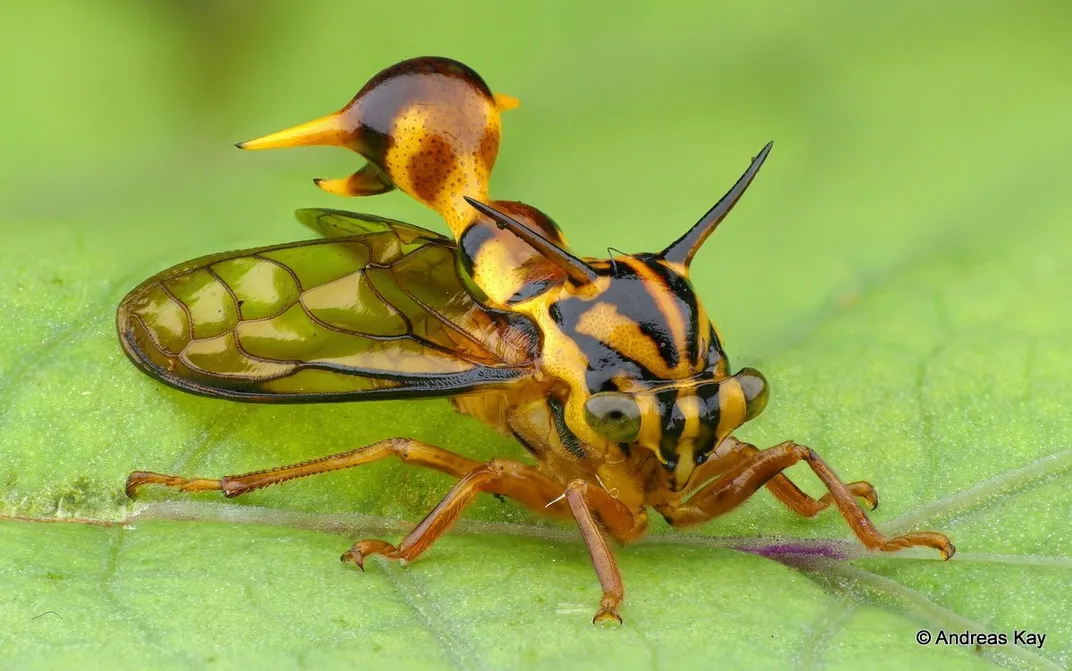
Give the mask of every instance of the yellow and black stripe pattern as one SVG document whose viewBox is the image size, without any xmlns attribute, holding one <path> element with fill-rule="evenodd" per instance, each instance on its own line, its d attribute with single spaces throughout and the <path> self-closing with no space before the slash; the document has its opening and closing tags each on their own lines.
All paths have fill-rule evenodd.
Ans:
<svg viewBox="0 0 1072 671">
<path fill-rule="evenodd" d="M 555 330 L 564 334 L 577 345 L 587 364 L 584 388 L 591 393 L 658 381 L 687 378 L 723 367 L 724 353 L 711 325 L 706 319 L 688 279 L 650 257 L 622 256 L 611 261 L 590 263 L 602 280 L 591 292 L 562 293 L 548 304 L 546 313 Z"/>
<path fill-rule="evenodd" d="M 619 451 L 629 456 L 636 446 L 651 451 L 679 486 L 722 438 L 763 409 L 767 388 L 760 374 L 746 370 L 731 377 L 723 346 L 688 278 L 689 266 L 699 248 L 741 197 L 771 150 L 768 143 L 730 190 L 698 222 L 660 253 L 616 256 L 603 260 L 577 258 L 571 253 L 557 224 L 539 209 L 514 201 L 491 201 L 488 186 L 500 144 L 501 112 L 516 106 L 517 100 L 494 93 L 473 69 L 446 58 L 417 58 L 389 67 L 371 79 L 345 108 L 320 119 L 239 145 L 249 149 L 310 145 L 340 145 L 361 154 L 369 163 L 345 180 L 317 180 L 319 187 L 340 195 L 370 195 L 398 188 L 440 214 L 453 233 L 457 278 L 470 298 L 488 311 L 512 315 L 519 330 L 537 334 L 537 353 L 511 381 L 512 386 L 486 394 L 484 385 L 473 385 L 455 406 L 518 438 L 543 461 L 555 454 L 569 463 L 611 461 Z M 411 276 L 400 287 L 403 295 L 424 281 Z M 605 416 L 595 416 L 589 402 L 598 397 Z M 457 292 L 440 300 L 452 306 Z"/>
<path fill-rule="evenodd" d="M 613 259 L 585 261 L 595 274 L 592 280 L 580 287 L 570 283 L 514 305 L 513 309 L 534 319 L 542 336 L 540 367 L 544 372 L 567 384 L 569 391 L 564 401 L 548 399 L 554 436 L 579 460 L 593 456 L 584 447 L 613 441 L 586 420 L 585 401 L 608 391 L 629 396 L 639 408 L 640 429 L 634 439 L 621 442 L 620 448 L 627 453 L 636 447 L 652 451 L 677 483 L 683 486 L 695 465 L 700 464 L 721 440 L 761 411 L 768 395 L 765 381 L 759 373 L 746 368 L 735 376 L 727 376 L 728 363 L 719 338 L 687 278 L 656 255 L 620 255 Z"/>
<path fill-rule="evenodd" d="M 695 466 L 703 463 L 717 445 L 743 424 L 760 413 L 766 405 L 768 393 L 765 379 L 757 370 L 745 368 L 734 376 L 715 381 L 692 381 L 664 387 L 635 395 L 641 410 L 641 422 L 636 444 L 654 452 L 667 471 L 672 472 L 674 489 L 685 487 Z"/>
</svg>

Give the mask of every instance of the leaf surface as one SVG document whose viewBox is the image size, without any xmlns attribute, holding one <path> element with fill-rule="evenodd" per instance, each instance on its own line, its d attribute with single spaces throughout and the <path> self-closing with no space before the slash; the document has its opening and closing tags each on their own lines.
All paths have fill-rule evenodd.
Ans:
<svg viewBox="0 0 1072 671">
<path fill-rule="evenodd" d="M 379 16 L 352 58 L 353 25 L 327 24 L 291 3 L 266 4 L 258 15 L 212 14 L 227 46 L 201 44 L 167 13 L 90 14 L 74 3 L 9 9 L 5 27 L 49 22 L 65 65 L 37 63 L 14 79 L 17 103 L 0 110 L 5 128 L 20 128 L 0 179 L 0 515 L 0 534 L 0 659 L 17 668 L 265 667 L 550 668 L 823 668 L 1063 669 L 1072 666 L 1072 479 L 1072 225 L 1072 128 L 1067 125 L 1067 7 L 943 9 L 909 2 L 875 15 L 848 2 L 828 2 L 806 14 L 756 5 L 713 18 L 703 2 L 677 13 L 532 7 L 453 13 L 439 5 Z M 306 179 L 353 171 L 355 156 L 321 151 L 243 155 L 228 144 L 337 109 L 379 67 L 416 53 L 442 53 L 466 61 L 525 106 L 509 114 L 493 194 L 534 203 L 552 214 L 581 253 L 660 249 L 710 205 L 768 138 L 778 141 L 767 169 L 698 259 L 696 286 L 725 335 L 733 364 L 760 366 L 774 387 L 770 408 L 739 435 L 764 447 L 791 438 L 814 447 L 845 479 L 874 482 L 883 500 L 873 518 L 884 533 L 934 528 L 952 536 L 959 553 L 947 564 L 924 552 L 864 555 L 836 512 L 801 521 L 762 492 L 736 511 L 689 534 L 657 524 L 647 541 L 618 551 L 627 591 L 622 629 L 590 626 L 599 588 L 576 533 L 489 497 L 474 505 L 457 531 L 407 568 L 371 560 L 364 575 L 336 560 L 354 538 L 399 536 L 437 502 L 450 483 L 441 476 L 385 462 L 252 493 L 235 501 L 154 491 L 131 505 L 120 489 L 135 468 L 213 477 L 299 461 L 402 433 L 482 458 L 522 455 L 520 448 L 434 401 L 263 407 L 192 397 L 153 383 L 124 359 L 114 332 L 114 306 L 132 286 L 169 265 L 202 254 L 298 239 L 307 234 L 289 216 L 297 206 L 352 207 L 444 230 L 429 214 L 394 194 L 347 204 L 315 191 Z M 916 644 L 919 631 L 1046 632 L 1044 647 Z M 69 125 L 51 111 L 75 81 L 87 103 Z M 18 54 L 30 38 L 9 27 L 0 42 Z M 813 495 L 822 491 L 805 467 L 789 474 Z M 185 57 L 211 45 L 218 68 Z M 476 29 L 488 37 L 480 43 L 457 36 Z M 140 142 L 106 124 L 124 123 Z"/>
</svg>

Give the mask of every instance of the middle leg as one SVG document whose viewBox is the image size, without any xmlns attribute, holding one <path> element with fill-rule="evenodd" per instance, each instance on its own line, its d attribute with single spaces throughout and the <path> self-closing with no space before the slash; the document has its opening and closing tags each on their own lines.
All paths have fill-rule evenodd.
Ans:
<svg viewBox="0 0 1072 671">
<path fill-rule="evenodd" d="M 512 461 L 495 459 L 475 469 L 460 479 L 442 500 L 397 546 L 379 539 L 365 539 L 357 542 L 340 558 L 363 569 L 365 557 L 375 554 L 402 561 L 412 561 L 438 540 L 456 521 L 465 507 L 481 492 L 508 496 L 534 510 L 561 515 L 572 515 L 577 523 L 603 590 L 603 597 L 593 622 L 622 621 L 617 609 L 624 597 L 624 587 L 615 559 L 599 526 L 597 520 L 618 540 L 627 541 L 638 537 L 646 527 L 647 517 L 643 511 L 633 511 L 607 492 L 582 480 L 574 480 L 563 490 L 561 485 L 545 476 L 531 466 Z"/>
<path fill-rule="evenodd" d="M 393 560 L 412 561 L 425 551 L 453 526 L 467 505 L 481 492 L 508 496 L 533 509 L 540 510 L 552 503 L 556 504 L 544 512 L 569 514 L 555 499 L 561 494 L 561 486 L 541 474 L 534 468 L 518 462 L 494 458 L 489 462 L 477 466 L 462 476 L 442 500 L 397 546 L 379 539 L 358 540 L 341 558 L 344 562 L 351 562 L 363 569 L 364 558 L 370 555 L 379 554 Z"/>
<path fill-rule="evenodd" d="M 602 532 L 596 525 L 596 515 L 615 538 L 623 542 L 635 539 L 643 533 L 647 525 L 646 511 L 633 512 L 604 489 L 595 487 L 582 480 L 574 480 L 567 487 L 564 495 L 577 523 L 603 590 L 601 604 L 593 619 L 593 623 L 610 622 L 623 623 L 618 608 L 624 598 L 624 585 L 615 559 Z"/>
</svg>

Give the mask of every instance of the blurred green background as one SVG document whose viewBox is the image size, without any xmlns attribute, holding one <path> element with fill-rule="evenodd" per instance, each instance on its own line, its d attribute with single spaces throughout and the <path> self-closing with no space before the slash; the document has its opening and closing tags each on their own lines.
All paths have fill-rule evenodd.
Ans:
<svg viewBox="0 0 1072 671">
<path fill-rule="evenodd" d="M 0 513 L 9 517 L 119 519 L 138 513 L 138 528 L 0 523 L 0 657 L 19 669 L 110 666 L 196 668 L 335 666 L 689 668 L 711 655 L 736 668 L 900 668 L 938 663 L 947 668 L 1069 668 L 1072 663 L 1069 515 L 1072 373 L 1069 271 L 1072 163 L 1072 4 L 1054 2 L 541 3 L 53 0 L 0 6 L 0 60 L 4 65 L 0 164 Z M 885 498 L 875 518 L 882 529 L 933 526 L 952 533 L 962 554 L 946 567 L 918 556 L 837 562 L 803 571 L 728 549 L 771 537 L 847 539 L 837 515 L 800 522 L 764 496 L 677 545 L 665 540 L 620 552 L 629 595 L 622 631 L 587 627 L 597 593 L 582 547 L 568 536 L 534 541 L 542 527 L 519 508 L 482 500 L 468 518 L 476 521 L 406 571 L 378 565 L 359 577 L 333 563 L 354 534 L 396 534 L 443 495 L 444 479 L 387 464 L 254 494 L 235 508 L 208 496 L 183 509 L 157 491 L 146 508 L 130 508 L 119 492 L 125 473 L 138 467 L 214 476 L 305 459 L 404 431 L 479 456 L 516 452 L 515 446 L 452 414 L 443 402 L 280 408 L 237 406 L 162 389 L 126 364 L 111 331 L 114 307 L 130 287 L 164 267 L 200 254 L 298 239 L 307 233 L 290 216 L 297 207 L 340 207 L 382 214 L 446 231 L 434 215 L 396 193 L 348 202 L 316 190 L 311 178 L 346 176 L 362 163 L 353 153 L 323 148 L 246 154 L 231 145 L 340 108 L 378 69 L 417 54 L 461 59 L 523 105 L 507 115 L 492 196 L 533 203 L 555 218 L 580 253 L 655 251 L 680 234 L 722 194 L 766 140 L 776 145 L 758 180 L 694 265 L 694 280 L 737 365 L 762 365 L 775 386 L 771 408 L 744 436 L 765 445 L 790 437 L 810 442 L 847 478 L 871 478 Z M 919 627 L 1050 630 L 1044 650 L 919 647 L 911 638 Z M 217 523 L 234 518 L 278 523 L 276 527 Z"/>
<path fill-rule="evenodd" d="M 4 128 L 0 186 L 5 227 L 78 221 L 64 238 L 116 232 L 125 245 L 114 252 L 150 271 L 185 255 L 299 236 L 287 212 L 299 206 L 352 206 L 440 227 L 433 215 L 398 194 L 348 203 L 311 188 L 311 177 L 346 175 L 359 163 L 356 156 L 326 148 L 244 156 L 231 144 L 339 108 L 373 72 L 408 56 L 442 53 L 473 65 L 494 88 L 520 97 L 524 107 L 506 117 L 504 143 L 493 186 L 496 197 L 525 199 L 555 216 L 581 251 L 600 255 L 608 244 L 627 251 L 658 249 L 708 208 L 767 139 L 777 141 L 772 160 L 732 226 L 725 226 L 702 260 L 698 281 L 712 280 L 719 265 L 739 264 L 752 301 L 733 298 L 742 287 L 712 287 L 706 297 L 735 351 L 760 354 L 800 327 L 800 319 L 844 290 L 947 238 L 1020 223 L 1025 214 L 1009 211 L 983 223 L 961 216 L 982 194 L 1017 193 L 1055 174 L 1068 136 L 1068 3 L 901 3 L 881 9 L 852 2 L 640 5 L 587 3 L 459 3 L 257 2 L 7 2 L 3 10 Z M 211 219 L 212 243 L 189 234 L 190 221 Z M 792 294 L 779 290 L 789 283 L 810 289 Z"/>
</svg>

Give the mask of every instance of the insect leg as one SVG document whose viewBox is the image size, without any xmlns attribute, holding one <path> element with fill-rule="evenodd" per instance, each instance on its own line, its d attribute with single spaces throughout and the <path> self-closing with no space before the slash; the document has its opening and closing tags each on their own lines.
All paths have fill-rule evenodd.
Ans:
<svg viewBox="0 0 1072 671">
<path fill-rule="evenodd" d="M 534 510 L 573 514 L 589 552 L 604 594 L 600 608 L 593 621 L 614 620 L 621 623 L 617 608 L 623 597 L 624 591 L 619 570 L 605 538 L 596 524 L 596 515 L 613 536 L 622 540 L 630 540 L 640 535 L 647 524 L 644 513 L 635 514 L 604 490 L 592 487 L 582 480 L 572 481 L 563 494 L 561 485 L 541 474 L 533 467 L 513 461 L 496 459 L 475 469 L 461 478 L 439 504 L 396 546 L 379 539 L 369 539 L 356 542 L 341 558 L 362 568 L 367 556 L 377 554 L 396 560 L 412 561 L 426 550 L 455 523 L 464 508 L 480 492 L 510 496 Z"/>
<path fill-rule="evenodd" d="M 600 606 L 593 619 L 593 623 L 612 621 L 622 624 L 622 619 L 617 609 L 624 597 L 624 587 L 618 566 L 603 534 L 596 524 L 594 512 L 613 535 L 621 540 L 630 540 L 637 537 L 646 527 L 646 515 L 634 513 L 604 490 L 590 486 L 584 480 L 574 480 L 566 487 L 565 496 L 586 545 L 603 592 Z"/>
<path fill-rule="evenodd" d="M 158 484 L 188 492 L 201 491 L 221 491 L 229 498 L 260 488 L 293 479 L 357 466 L 394 455 L 404 462 L 431 468 L 456 477 L 460 477 L 480 466 L 480 462 L 462 456 L 441 448 L 406 438 L 393 438 L 352 450 L 296 464 L 284 466 L 262 471 L 224 477 L 220 479 L 192 478 L 139 471 L 131 473 L 126 483 L 126 493 L 132 499 L 140 487 L 151 484 Z"/>
<path fill-rule="evenodd" d="M 871 550 L 894 551 L 909 547 L 924 546 L 937 549 L 946 560 L 953 555 L 955 548 L 946 536 L 935 532 L 918 532 L 906 534 L 887 540 L 876 528 L 856 501 L 852 492 L 812 449 L 790 441 L 755 453 L 728 470 L 720 477 L 702 488 L 685 502 L 660 506 L 660 511 L 673 526 L 687 526 L 703 522 L 728 511 L 740 504 L 781 471 L 800 461 L 806 462 L 827 488 L 832 499 L 859 540 Z"/>
<path fill-rule="evenodd" d="M 529 507 L 540 510 L 560 494 L 562 488 L 530 466 L 516 462 L 499 459 L 494 459 L 485 464 L 478 464 L 461 478 L 433 510 L 396 546 L 378 539 L 359 540 L 340 558 L 363 568 L 364 558 L 372 554 L 381 554 L 390 559 L 411 561 L 428 549 L 434 542 L 454 524 L 465 507 L 481 492 L 510 496 Z"/>
<path fill-rule="evenodd" d="M 812 517 L 828 507 L 834 501 L 830 492 L 817 499 L 804 492 L 783 473 L 778 473 L 765 484 L 766 488 L 781 502 L 792 511 L 804 517 Z M 759 452 L 755 446 L 738 440 L 732 436 L 725 439 L 712 456 L 697 468 L 693 481 L 696 488 Z M 874 487 L 866 481 L 856 481 L 846 485 L 854 496 L 864 499 L 873 511 L 878 505 L 878 496 Z"/>
</svg>

